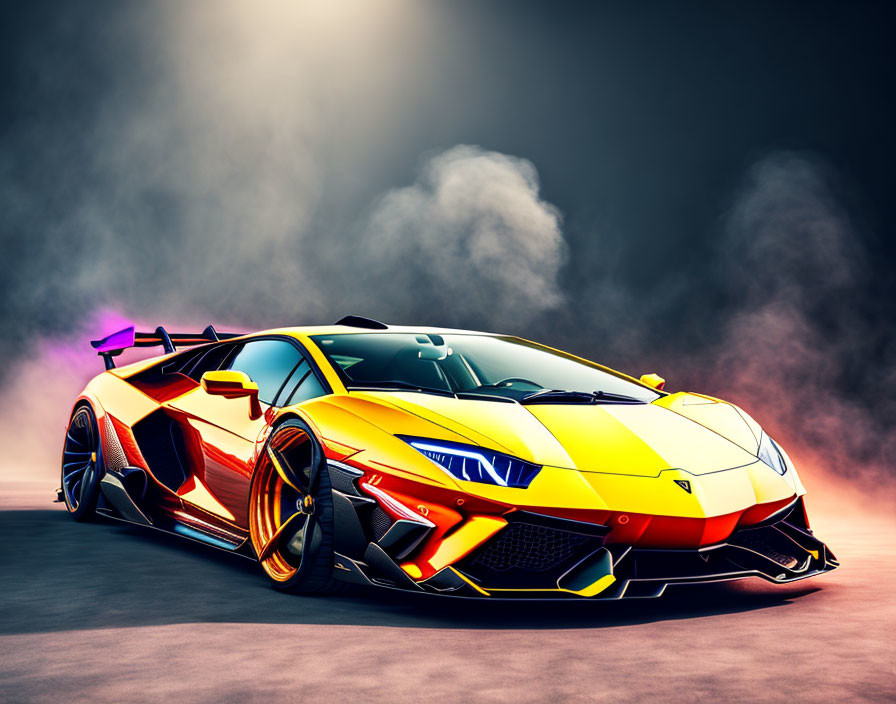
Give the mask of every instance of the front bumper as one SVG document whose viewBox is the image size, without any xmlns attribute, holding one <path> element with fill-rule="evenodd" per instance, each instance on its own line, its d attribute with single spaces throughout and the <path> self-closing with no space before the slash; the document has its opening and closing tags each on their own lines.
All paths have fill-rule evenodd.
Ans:
<svg viewBox="0 0 896 704">
<path fill-rule="evenodd" d="M 692 549 L 660 549 L 613 542 L 614 533 L 606 526 L 518 511 L 504 515 L 507 523 L 471 551 L 424 579 L 414 579 L 403 560 L 414 548 L 423 530 L 412 521 L 390 520 L 370 497 L 355 491 L 356 484 L 344 473 L 341 480 L 334 475 L 334 494 L 345 510 L 337 510 L 337 550 L 334 575 L 347 581 L 447 595 L 489 598 L 583 598 L 610 599 L 659 597 L 670 584 L 724 581 L 756 576 L 774 583 L 787 583 L 823 573 L 839 566 L 831 551 L 814 536 L 805 519 L 802 497 L 761 524 L 735 530 L 722 542 Z M 353 542 L 338 539 L 348 521 L 356 525 Z"/>
<path fill-rule="evenodd" d="M 538 595 L 583 596 L 606 599 L 659 597 L 670 584 L 724 581 L 756 576 L 774 583 L 786 583 L 821 574 L 836 568 L 839 563 L 827 546 L 816 538 L 806 524 L 801 498 L 771 522 L 735 531 L 725 542 L 697 549 L 646 549 L 611 543 L 600 544 L 600 538 L 514 522 L 454 567 L 481 592 L 507 598 Z"/>
</svg>

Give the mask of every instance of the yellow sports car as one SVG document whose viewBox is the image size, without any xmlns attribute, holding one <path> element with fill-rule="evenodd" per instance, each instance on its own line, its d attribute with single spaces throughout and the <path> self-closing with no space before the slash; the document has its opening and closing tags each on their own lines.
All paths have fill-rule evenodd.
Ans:
<svg viewBox="0 0 896 704">
<path fill-rule="evenodd" d="M 140 333 L 131 327 L 92 343 L 106 363 L 106 371 L 92 380 L 76 401 L 65 441 L 59 498 L 78 521 L 101 514 L 175 533 L 257 559 L 276 588 L 317 593 L 346 582 L 431 593 L 486 598 L 534 597 L 589 598 L 655 597 L 670 584 L 730 580 L 754 575 L 779 584 L 819 574 L 838 566 L 833 554 L 811 533 L 803 501 L 804 489 L 789 457 L 750 416 L 734 405 L 701 394 L 663 392 L 663 379 L 651 373 L 636 379 L 583 359 L 520 338 L 459 330 L 397 327 L 350 315 L 331 326 L 285 328 L 237 336 L 217 333 L 211 325 L 200 334 Z M 165 355 L 116 368 L 114 358 L 130 346 L 163 345 Z"/>
</svg>

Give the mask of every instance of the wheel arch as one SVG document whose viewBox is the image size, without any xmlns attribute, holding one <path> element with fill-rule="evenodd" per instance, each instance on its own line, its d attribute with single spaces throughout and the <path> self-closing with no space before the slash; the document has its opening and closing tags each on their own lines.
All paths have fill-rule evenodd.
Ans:
<svg viewBox="0 0 896 704">
<path fill-rule="evenodd" d="M 77 398 L 73 404 L 69 413 L 66 423 L 68 424 L 79 408 L 87 406 L 92 412 L 96 421 L 101 448 L 104 456 L 108 443 L 106 424 L 105 420 L 107 415 L 106 410 L 95 393 L 85 389 Z"/>
<path fill-rule="evenodd" d="M 293 408 L 281 411 L 271 422 L 263 440 L 256 447 L 257 453 L 250 477 L 250 485 L 254 481 L 255 475 L 261 462 L 270 439 L 281 426 L 288 421 L 293 420 L 297 420 L 307 425 L 311 430 L 322 451 L 322 459 L 326 463 L 326 445 L 323 440 L 320 432 L 320 428 L 305 414 L 299 412 Z M 251 502 L 251 494 L 247 499 L 247 504 Z"/>
<path fill-rule="evenodd" d="M 70 419 L 78 409 L 83 406 L 89 406 L 98 420 L 105 415 L 105 410 L 96 395 L 88 392 L 82 392 L 73 403 L 69 415 Z"/>
<path fill-rule="evenodd" d="M 326 455 L 326 444 L 320 427 L 313 419 L 310 414 L 301 412 L 301 410 L 294 407 L 290 407 L 281 411 L 273 420 L 270 425 L 270 429 L 265 439 L 265 444 L 267 443 L 267 439 L 284 423 L 290 420 L 297 420 L 303 422 L 310 428 L 319 444 Z"/>
</svg>

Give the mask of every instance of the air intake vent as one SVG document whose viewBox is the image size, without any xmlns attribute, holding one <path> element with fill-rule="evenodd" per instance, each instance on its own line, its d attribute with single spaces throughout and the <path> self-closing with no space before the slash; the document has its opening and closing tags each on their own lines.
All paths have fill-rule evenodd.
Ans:
<svg viewBox="0 0 896 704">
<path fill-rule="evenodd" d="M 104 448 L 104 459 L 106 468 L 116 471 L 120 471 L 129 464 L 119 439 L 108 414 L 104 416 L 105 443 Z"/>
<path fill-rule="evenodd" d="M 378 506 L 371 510 L 370 521 L 371 531 L 376 542 L 382 538 L 392 525 L 392 520 L 389 515 Z"/>
<path fill-rule="evenodd" d="M 535 572 L 547 571 L 570 558 L 587 542 L 594 539 L 584 535 L 521 522 L 511 524 L 477 552 L 470 566 L 494 572 L 502 572 L 513 569 L 519 569 Z"/>
<path fill-rule="evenodd" d="M 350 495 L 358 495 L 358 491 L 354 484 L 357 475 L 353 475 L 333 465 L 328 463 L 328 473 L 332 489 Z"/>
</svg>

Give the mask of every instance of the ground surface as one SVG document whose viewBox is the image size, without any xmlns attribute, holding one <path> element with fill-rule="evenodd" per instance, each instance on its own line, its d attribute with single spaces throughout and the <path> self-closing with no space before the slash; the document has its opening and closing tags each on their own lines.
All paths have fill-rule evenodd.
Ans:
<svg viewBox="0 0 896 704">
<path fill-rule="evenodd" d="M 831 574 L 780 588 L 757 581 L 683 589 L 655 601 L 618 603 L 500 604 L 377 594 L 364 597 L 301 598 L 271 591 L 253 563 L 187 541 L 113 523 L 76 524 L 32 486 L 3 485 L 0 496 L 0 701 L 349 701 L 430 702 L 741 701 L 896 700 L 896 565 L 891 552 L 896 520 L 819 509 L 812 518 L 817 533 L 830 544 L 844 565 Z"/>
</svg>

